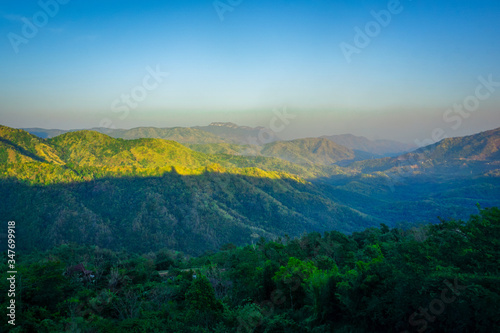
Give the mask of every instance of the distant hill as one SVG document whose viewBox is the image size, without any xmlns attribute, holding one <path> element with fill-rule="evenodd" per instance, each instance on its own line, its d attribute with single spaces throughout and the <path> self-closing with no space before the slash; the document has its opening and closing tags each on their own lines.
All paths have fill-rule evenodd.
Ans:
<svg viewBox="0 0 500 333">
<path fill-rule="evenodd" d="M 214 143 L 222 143 L 227 141 L 223 138 L 208 132 L 193 128 L 184 128 L 182 127 L 168 128 L 140 127 L 127 130 L 120 129 L 108 130 L 103 133 L 115 138 L 130 139 L 151 138 L 171 140 L 181 143 L 197 144 Z"/>
<path fill-rule="evenodd" d="M 500 160 L 500 128 L 491 130 L 468 136 L 453 138 L 446 138 L 439 142 L 429 146 L 421 148 L 415 151 L 414 154 L 423 154 L 428 158 L 432 158 L 435 162 L 442 163 L 450 159 L 464 161 L 475 161 L 494 162 Z"/>
<path fill-rule="evenodd" d="M 63 164 L 54 148 L 50 146 L 43 140 L 22 130 L 12 128 L 0 125 L 0 165 L 8 165 L 35 162 L 42 162 L 59 164 Z"/>
<path fill-rule="evenodd" d="M 190 144 L 188 143 L 184 145 L 195 151 L 201 152 L 207 154 L 221 154 L 236 155 L 240 155 L 245 154 L 250 151 L 260 151 L 260 148 L 243 145 L 232 144 L 226 143 L 219 143 L 197 144 Z"/>
<path fill-rule="evenodd" d="M 94 128 L 90 129 L 116 138 L 129 139 L 150 138 L 165 139 L 187 144 L 195 144 L 200 145 L 205 144 L 226 143 L 240 145 L 263 145 L 281 140 L 277 135 L 264 127 L 254 127 L 242 126 L 229 122 L 214 122 L 207 126 L 162 128 L 150 127 L 142 127 L 126 129 Z M 401 155 L 399 154 L 413 150 L 415 147 L 411 145 L 389 140 L 377 140 L 373 141 L 361 136 L 356 136 L 349 134 L 326 136 L 321 137 L 329 140 L 357 152 L 358 158 L 368 158 Z M 24 130 L 41 138 L 52 138 L 61 134 L 79 130 L 68 130 L 33 128 L 26 128 Z"/>
<path fill-rule="evenodd" d="M 379 157 L 399 155 L 399 154 L 413 150 L 416 146 L 389 140 L 370 140 L 364 137 L 350 134 L 343 134 L 343 135 L 321 136 L 325 138 L 345 147 L 355 150 L 366 152 L 375 155 L 379 155 Z"/>
<path fill-rule="evenodd" d="M 261 153 L 262 155 L 276 157 L 295 163 L 302 164 L 318 164 L 329 165 L 342 160 L 350 160 L 355 158 L 355 153 L 350 149 L 339 145 L 329 140 L 322 138 L 308 138 L 306 139 L 299 139 L 288 141 L 279 141 L 267 144 L 262 148 Z"/>
<path fill-rule="evenodd" d="M 500 168 L 500 128 L 469 136 L 454 138 L 447 138 L 437 143 L 418 149 L 413 152 L 396 157 L 356 162 L 351 166 L 363 172 L 373 172 L 378 171 L 389 172 L 396 172 L 402 168 L 406 174 L 410 173 L 419 174 L 425 173 L 454 174 L 483 174 Z"/>
<path fill-rule="evenodd" d="M 47 138 L 51 138 L 67 132 L 69 131 L 67 130 L 53 129 L 33 128 L 23 128 L 23 130 L 44 139 Z"/>
<path fill-rule="evenodd" d="M 180 143 L 195 144 L 227 143 L 245 145 L 260 145 L 280 139 L 270 131 L 266 131 L 264 127 L 257 127 L 239 126 L 233 123 L 227 122 L 214 122 L 207 126 L 165 128 L 147 127 L 142 127 L 126 129 L 94 128 L 90 129 L 116 138 L 128 139 L 151 138 L 164 139 L 176 141 Z M 71 132 L 68 130 L 57 130 L 53 129 L 49 130 L 38 128 L 29 128 L 25 130 L 41 138 L 51 138 L 64 133 Z"/>
<path fill-rule="evenodd" d="M 263 127 L 257 127 L 239 126 L 230 122 L 214 122 L 207 126 L 198 126 L 193 128 L 214 134 L 222 138 L 231 143 L 247 145 L 251 144 L 256 145 L 262 145 L 266 143 L 279 140 L 279 138 L 272 132 Z"/>
<path fill-rule="evenodd" d="M 197 168 L 207 164 L 206 156 L 193 151 L 177 142 L 159 139 L 140 139 L 132 140 L 116 139 L 104 134 L 93 131 L 84 130 L 84 131 L 69 132 L 48 140 L 47 142 L 57 149 L 61 157 L 65 161 L 79 166 L 100 167 L 105 167 L 109 168 L 130 166 L 148 168 L 162 167 L 166 165 L 180 165 Z"/>
</svg>

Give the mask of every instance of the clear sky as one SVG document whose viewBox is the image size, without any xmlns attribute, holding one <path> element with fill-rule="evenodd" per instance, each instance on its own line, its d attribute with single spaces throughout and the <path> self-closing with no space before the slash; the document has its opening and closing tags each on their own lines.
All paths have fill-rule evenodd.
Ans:
<svg viewBox="0 0 500 333">
<path fill-rule="evenodd" d="M 285 108 L 295 116 L 280 135 L 285 138 L 350 133 L 376 138 L 387 138 L 410 142 L 431 138 L 433 130 L 441 128 L 446 136 L 465 135 L 500 126 L 500 65 L 500 1 L 470 0 L 333 1 L 329 0 L 228 0 L 118 1 L 70 0 L 10 1 L 0 0 L 0 123 L 12 127 L 87 128 L 105 125 L 126 128 L 141 126 L 167 127 L 205 125 L 213 121 L 231 121 L 241 125 L 268 126 L 274 115 L 273 110 Z M 467 102 L 473 111 L 447 110 L 457 103 L 461 105 Z M 493 82 L 486 87 L 478 78 Z"/>
</svg>

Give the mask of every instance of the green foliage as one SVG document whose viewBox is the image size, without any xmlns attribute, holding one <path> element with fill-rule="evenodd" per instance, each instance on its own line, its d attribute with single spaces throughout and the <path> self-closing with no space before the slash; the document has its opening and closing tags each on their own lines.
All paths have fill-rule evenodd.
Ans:
<svg viewBox="0 0 500 333">
<path fill-rule="evenodd" d="M 210 154 L 201 153 L 190 149 L 176 142 L 155 138 L 165 136 L 157 135 L 146 135 L 132 140 L 116 139 L 104 134 L 89 130 L 68 132 L 47 140 L 41 139 L 24 131 L 2 126 L 0 130 L 0 178 L 14 177 L 32 184 L 53 184 L 62 182 L 87 181 L 105 177 L 128 176 L 159 176 L 175 167 L 184 174 L 200 174 L 208 168 L 216 168 L 218 172 L 246 174 L 245 168 L 258 168 L 264 171 L 264 177 L 270 176 L 276 178 L 291 178 L 317 176 L 325 176 L 341 173 L 340 168 L 315 166 L 311 165 L 307 168 L 274 158 L 226 155 L 234 149 L 240 151 L 245 148 L 241 146 L 227 145 L 225 149 L 197 149 Z"/>
<path fill-rule="evenodd" d="M 186 303 L 186 320 L 190 323 L 195 323 L 207 328 L 214 326 L 218 320 L 220 320 L 223 310 L 222 304 L 216 299 L 213 287 L 205 276 L 201 275 L 195 277 L 185 295 Z"/>
<path fill-rule="evenodd" d="M 354 158 L 354 152 L 350 149 L 339 145 L 330 140 L 322 138 L 311 138 L 307 139 L 300 139 L 289 141 L 282 141 L 265 144 L 260 153 L 266 156 L 279 157 L 279 158 L 300 164 L 315 164 L 330 165 L 336 162 L 344 160 L 349 160 Z"/>
<path fill-rule="evenodd" d="M 148 138 L 171 140 L 182 143 L 191 144 L 196 144 L 217 143 L 226 142 L 223 138 L 205 131 L 193 128 L 182 128 L 178 127 L 174 128 L 164 128 L 142 127 L 127 130 L 117 129 L 109 129 L 104 133 L 115 138 L 120 138 L 129 140 L 133 139 Z"/>
<path fill-rule="evenodd" d="M 253 246 L 238 247 L 230 246 L 221 251 L 191 258 L 166 249 L 140 256 L 127 252 L 116 252 L 100 248 L 65 245 L 43 252 L 21 256 L 18 264 L 19 280 L 16 298 L 19 312 L 17 332 L 48 332 L 71 331 L 94 332 L 299 332 L 413 332 L 421 330 L 440 332 L 495 332 L 500 328 L 497 309 L 491 305 L 500 302 L 500 277 L 498 269 L 498 232 L 500 225 L 500 210 L 496 208 L 482 209 L 467 221 L 445 220 L 438 224 L 407 230 L 385 227 L 368 229 L 348 236 L 337 232 L 305 234 L 301 239 L 277 238 L 273 241 L 260 240 Z M 67 273 L 77 263 L 82 263 L 95 274 L 95 280 L 90 282 L 77 275 Z M 165 261 L 176 264 L 166 271 L 156 274 L 156 265 Z M 0 288 L 7 290 L 7 280 L 2 280 Z M 6 270 L 5 253 L 0 268 Z M 10 328 L 4 322 L 1 327 L 4 331 Z"/>
<path fill-rule="evenodd" d="M 488 171 L 498 169 L 498 167 L 494 161 L 498 161 L 500 156 L 498 148 L 498 138 L 500 134 L 500 128 L 469 136 L 456 138 L 446 138 L 435 144 L 418 149 L 413 152 L 397 157 L 362 161 L 353 163 L 352 167 L 364 172 L 382 171 L 388 173 L 393 172 L 411 175 L 421 173 L 431 174 L 450 175 L 450 174 L 459 175 L 482 174 Z"/>
<path fill-rule="evenodd" d="M 226 143 L 206 143 L 202 144 L 183 144 L 195 151 L 207 154 L 215 154 L 238 155 L 243 154 L 247 151 L 251 149 L 258 149 L 257 146 L 239 145 L 232 144 Z"/>
</svg>

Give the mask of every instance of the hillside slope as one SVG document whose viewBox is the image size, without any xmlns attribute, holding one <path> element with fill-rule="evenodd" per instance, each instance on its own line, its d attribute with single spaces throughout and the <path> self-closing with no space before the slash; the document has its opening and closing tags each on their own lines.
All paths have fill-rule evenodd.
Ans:
<svg viewBox="0 0 500 333">
<path fill-rule="evenodd" d="M 259 145 L 279 140 L 276 134 L 271 131 L 267 130 L 263 127 L 257 127 L 239 126 L 236 124 L 229 122 L 214 122 L 207 126 L 200 126 L 192 127 L 193 129 L 197 129 L 214 134 L 224 139 L 229 143 L 246 145 L 250 144 Z"/>
<path fill-rule="evenodd" d="M 261 149 L 261 154 L 265 156 L 276 157 L 295 163 L 302 164 L 318 164 L 329 165 L 339 161 L 352 159 L 356 156 L 351 149 L 338 145 L 330 140 L 318 138 L 309 138 L 305 139 L 300 139 L 289 141 L 279 141 L 267 144 Z"/>
<path fill-rule="evenodd" d="M 463 137 L 451 138 L 447 138 L 437 143 L 419 149 L 413 152 L 396 157 L 383 159 L 362 161 L 354 163 L 352 167 L 363 172 L 373 172 L 377 171 L 390 172 L 402 172 L 399 170 L 404 170 L 405 174 L 416 174 L 427 173 L 447 175 L 453 174 L 457 175 L 476 174 L 481 174 L 500 169 L 500 128 L 472 135 Z"/>
<path fill-rule="evenodd" d="M 125 248 L 136 251 L 156 250 L 166 247 L 192 253 L 200 253 L 208 249 L 216 249 L 225 243 L 245 244 L 260 236 L 271 237 L 286 234 L 297 236 L 307 231 L 338 230 L 349 232 L 380 223 L 375 219 L 335 202 L 322 195 L 316 186 L 293 174 L 279 169 L 289 169 L 306 172 L 304 168 L 279 159 L 222 155 L 210 155 L 196 152 L 176 142 L 158 139 L 122 140 L 92 131 L 69 132 L 48 140 L 38 138 L 24 131 L 1 127 L 1 157 L 16 153 L 16 158 L 3 160 L 0 173 L 1 215 L 19 221 L 19 233 L 25 235 L 24 242 L 27 250 L 42 249 L 69 242 L 92 244 L 116 249 Z"/>
<path fill-rule="evenodd" d="M 340 135 L 321 136 L 340 145 L 344 146 L 353 150 L 357 150 L 369 153 L 374 155 L 385 156 L 392 156 L 396 155 L 413 150 L 415 147 L 412 145 L 399 142 L 391 140 L 370 140 L 366 138 L 361 136 L 357 136 L 350 134 L 344 134 Z"/>
<path fill-rule="evenodd" d="M 225 139 L 214 134 L 194 128 L 181 128 L 183 127 L 167 128 L 140 127 L 127 130 L 120 129 L 108 130 L 104 133 L 115 138 L 120 138 L 130 140 L 130 139 L 151 138 L 171 140 L 181 143 L 197 144 L 214 143 L 222 143 L 227 141 Z"/>
</svg>

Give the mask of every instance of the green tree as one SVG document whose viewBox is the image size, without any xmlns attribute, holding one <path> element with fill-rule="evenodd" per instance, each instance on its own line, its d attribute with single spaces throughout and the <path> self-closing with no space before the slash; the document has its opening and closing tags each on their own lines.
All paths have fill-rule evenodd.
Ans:
<svg viewBox="0 0 500 333">
<path fill-rule="evenodd" d="M 185 295 L 187 312 L 186 313 L 186 320 L 191 323 L 202 325 L 204 327 L 212 327 L 220 318 L 223 311 L 223 305 L 216 299 L 214 290 L 208 279 L 202 275 L 195 277 Z"/>
<path fill-rule="evenodd" d="M 295 305 L 302 305 L 305 294 L 302 285 L 302 283 L 312 275 L 317 269 L 312 262 L 308 261 L 306 262 L 290 256 L 287 266 L 281 266 L 273 278 L 273 279 L 277 284 L 287 290 L 290 298 L 290 307 L 293 311 Z"/>
</svg>

